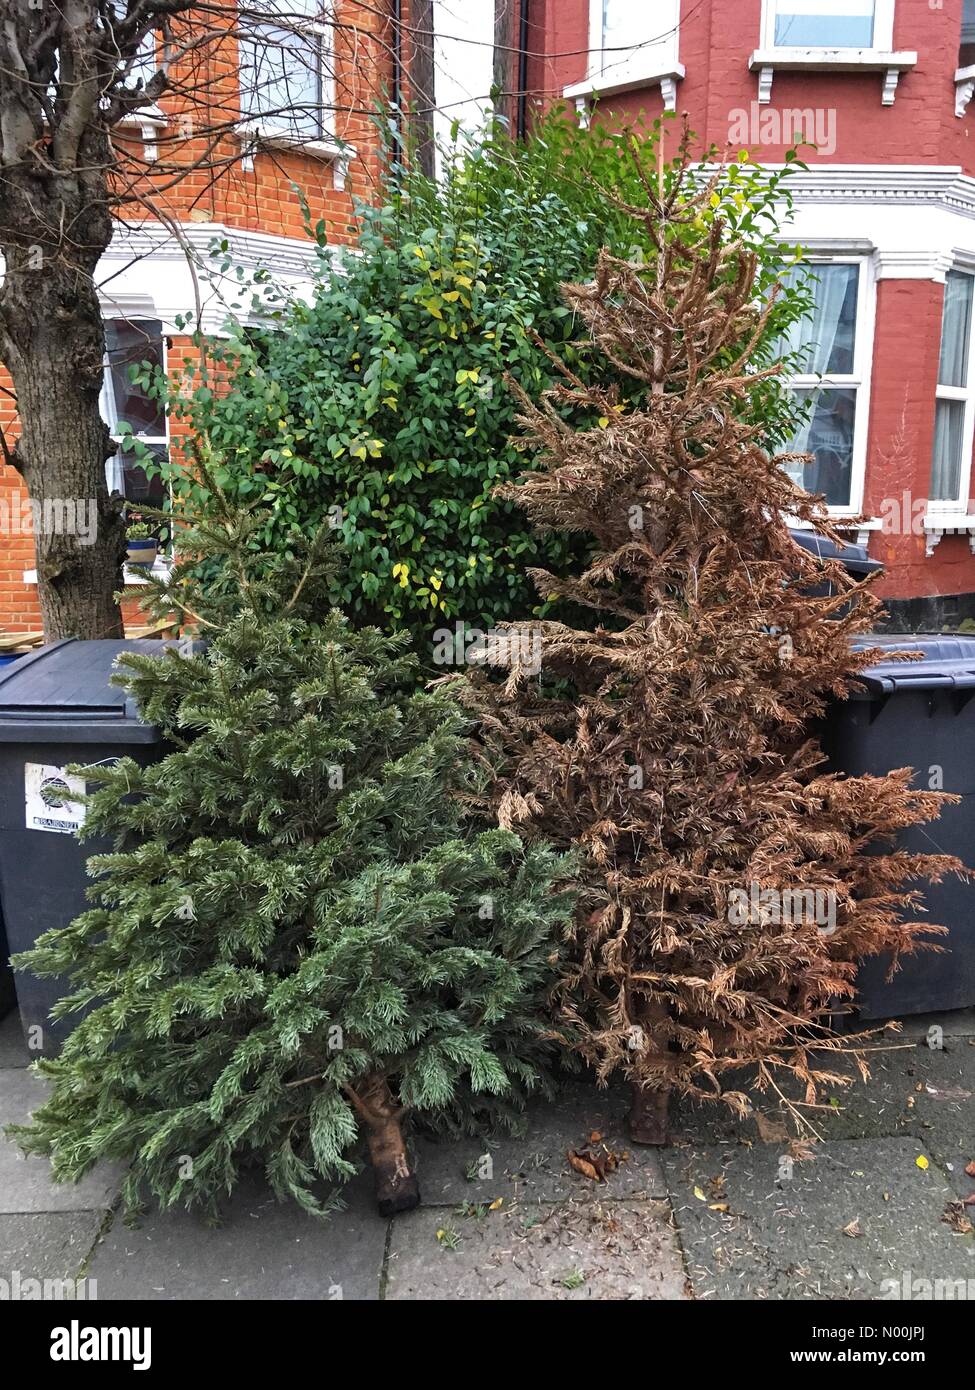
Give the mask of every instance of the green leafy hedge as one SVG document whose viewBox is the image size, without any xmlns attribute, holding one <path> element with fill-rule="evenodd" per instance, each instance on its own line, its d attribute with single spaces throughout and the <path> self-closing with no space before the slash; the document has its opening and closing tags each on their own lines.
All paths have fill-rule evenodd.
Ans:
<svg viewBox="0 0 975 1390">
<path fill-rule="evenodd" d="M 633 247 L 633 222 L 613 200 L 641 202 L 641 179 L 658 176 L 657 141 L 681 158 L 679 135 L 659 122 L 649 131 L 585 131 L 557 112 L 522 146 L 498 132 L 456 153 L 441 185 L 395 170 L 385 202 L 359 208 L 354 249 L 331 252 L 318 225 L 319 271 L 311 305 L 282 297 L 266 275 L 250 288 L 260 327 L 247 327 L 244 314 L 228 323 L 228 337 L 207 343 L 208 376 L 192 373 L 178 392 L 160 379 L 153 386 L 222 460 L 219 483 L 240 500 L 270 506 L 281 545 L 294 522 L 308 529 L 328 515 L 343 539 L 349 563 L 333 597 L 354 620 L 411 629 L 428 652 L 431 630 L 458 621 L 481 627 L 541 610 L 525 569 L 538 563 L 564 573 L 573 560 L 573 538 L 532 536 L 520 511 L 491 492 L 530 466 L 510 437 L 518 429 L 507 373 L 535 399 L 553 374 L 543 345 L 550 345 L 583 374 L 592 371 L 584 348 L 571 345 L 576 326 L 558 295 L 560 282 L 590 275 L 601 244 L 623 254 L 652 254 L 650 243 Z M 728 167 L 715 207 L 761 256 L 763 290 L 773 285 L 782 255 L 774 209 L 789 201 L 785 179 L 749 164 L 747 156 Z M 764 384 L 755 394 L 772 439 L 787 436 L 794 411 L 778 385 Z M 770 327 L 769 342 L 804 306 L 801 290 L 784 298 Z M 191 471 L 179 469 L 172 478 L 178 491 L 200 492 Z"/>
</svg>

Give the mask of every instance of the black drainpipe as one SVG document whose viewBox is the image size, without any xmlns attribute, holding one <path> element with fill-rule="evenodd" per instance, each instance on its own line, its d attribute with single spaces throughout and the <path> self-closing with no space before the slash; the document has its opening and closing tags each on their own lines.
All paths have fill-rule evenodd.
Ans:
<svg viewBox="0 0 975 1390">
<path fill-rule="evenodd" d="M 403 144 L 402 119 L 400 110 L 402 93 L 402 0 L 393 0 L 392 8 L 394 29 L 392 107 L 395 138 L 401 149 Z"/>
<path fill-rule="evenodd" d="M 522 140 L 526 139 L 527 129 L 527 99 L 529 0 L 521 0 L 519 32 L 518 93 L 517 122 L 517 137 Z"/>
</svg>

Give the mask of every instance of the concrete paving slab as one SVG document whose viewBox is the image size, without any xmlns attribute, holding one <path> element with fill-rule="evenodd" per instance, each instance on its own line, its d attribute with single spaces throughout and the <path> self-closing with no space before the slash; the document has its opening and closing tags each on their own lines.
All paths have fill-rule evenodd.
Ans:
<svg viewBox="0 0 975 1390">
<path fill-rule="evenodd" d="M 827 1140 L 910 1134 L 922 1142 L 933 1161 L 941 1168 L 959 1198 L 975 1192 L 975 1182 L 964 1173 L 965 1166 L 975 1160 L 975 1042 L 964 1036 L 945 1035 L 943 1048 L 929 1049 L 925 1040 L 893 1036 L 887 1043 L 889 1051 L 878 1051 L 869 1057 L 871 1079 L 864 1084 L 849 1059 L 841 1059 L 836 1069 L 855 1078 L 852 1085 L 830 1091 L 831 1108 L 817 1113 L 816 1124 Z"/>
<path fill-rule="evenodd" d="M 0 1070 L 0 1214 L 104 1210 L 113 1204 L 120 1182 L 120 1169 L 111 1165 L 101 1165 L 78 1184 L 56 1184 L 51 1179 L 49 1161 L 42 1157 L 25 1157 L 14 1141 L 3 1133 L 4 1126 L 13 1123 L 23 1123 L 44 1098 L 47 1086 L 41 1077 L 22 1069 Z"/>
<path fill-rule="evenodd" d="M 395 1300 L 608 1300 L 679 1299 L 687 1296 L 681 1255 L 666 1202 L 591 1200 L 578 1196 L 555 1204 L 515 1200 L 496 1211 L 477 1216 L 422 1208 L 393 1222 L 385 1298 Z"/>
<path fill-rule="evenodd" d="M 592 1084 L 574 1083 L 566 1087 L 561 1099 L 553 1103 L 541 1102 L 530 1107 L 524 1136 L 449 1141 L 418 1138 L 414 1145 L 422 1202 L 429 1206 L 490 1202 L 498 1197 L 540 1201 L 557 1201 L 580 1195 L 614 1198 L 662 1197 L 666 1192 L 656 1150 L 630 1145 L 626 1132 L 627 1095 L 621 1088 L 598 1092 Z M 568 1150 L 603 1149 L 628 1156 L 603 1184 L 594 1184 L 571 1169 L 566 1157 Z M 602 1136 L 595 1144 L 589 1143 L 593 1133 Z"/>
<path fill-rule="evenodd" d="M 32 1059 L 28 1054 L 20 1024 L 19 1014 L 15 1009 L 0 1021 L 0 1069 L 26 1067 Z"/>
<path fill-rule="evenodd" d="M 0 1299 L 18 1280 L 22 1289 L 24 1280 L 73 1280 L 79 1278 L 106 1215 L 101 1211 L 0 1215 L 0 1281 L 6 1281 L 7 1289 L 0 1282 Z M 98 1292 L 93 1288 L 83 1296 L 96 1297 Z"/>
<path fill-rule="evenodd" d="M 182 1211 L 148 1215 L 137 1228 L 128 1227 L 118 1215 L 91 1259 L 90 1273 L 97 1279 L 99 1300 L 283 1300 L 378 1299 L 388 1224 L 376 1212 L 370 1181 L 359 1181 L 346 1190 L 347 1208 L 320 1222 L 291 1203 L 278 1203 L 257 1180 L 241 1185 L 227 1207 L 223 1226 L 207 1228 L 198 1217 Z"/>
<path fill-rule="evenodd" d="M 910 1136 L 890 1139 L 830 1142 L 818 1146 L 813 1160 L 780 1168 L 785 1145 L 722 1145 L 666 1151 L 663 1161 L 694 1296 L 698 1298 L 824 1300 L 899 1298 L 915 1279 L 971 1279 L 969 1296 L 975 1296 L 975 1236 L 955 1235 L 941 1219 L 953 1192 L 933 1162 L 924 1171 L 915 1164 L 924 1147 Z"/>
</svg>

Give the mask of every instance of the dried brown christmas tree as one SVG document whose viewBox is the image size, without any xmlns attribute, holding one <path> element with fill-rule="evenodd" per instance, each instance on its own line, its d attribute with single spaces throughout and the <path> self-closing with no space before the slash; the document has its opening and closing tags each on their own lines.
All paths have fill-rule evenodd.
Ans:
<svg viewBox="0 0 975 1390">
<path fill-rule="evenodd" d="M 819 1082 L 840 1080 L 813 1052 L 845 1046 L 829 1029 L 832 1012 L 853 998 L 857 960 L 875 953 L 910 954 L 935 927 L 903 918 L 919 899 L 918 883 L 960 868 L 947 855 L 918 856 L 895 847 L 896 831 L 937 816 L 943 796 L 911 789 L 909 768 L 880 778 L 828 775 L 811 727 L 877 653 L 853 651 L 850 639 L 869 630 L 882 605 L 834 561 L 821 564 L 791 539 L 785 517 L 791 514 L 835 540 L 823 504 L 800 490 L 761 445 L 764 424 L 755 407 L 757 382 L 779 370 L 751 367 L 771 309 L 755 293 L 757 261 L 715 212 L 715 184 L 695 185 L 686 152 L 676 173 L 646 179 L 647 206 L 631 209 L 653 251 L 638 264 L 602 254 L 593 283 L 563 287 L 564 300 L 588 332 L 579 336 L 633 388 L 592 388 L 561 363 L 561 381 L 536 404 L 522 396 L 527 446 L 539 451 L 539 469 L 505 492 L 525 507 L 536 528 L 589 535 L 596 546 L 587 572 L 569 579 L 534 570 L 538 591 L 596 611 L 601 625 L 590 631 L 548 620 L 490 641 L 487 661 L 509 672 L 503 684 L 481 672 L 466 691 L 482 718 L 498 775 L 493 802 L 502 825 L 583 848 L 587 899 L 558 996 L 559 1019 L 601 1082 L 620 1072 L 632 1085 L 631 1133 L 636 1142 L 665 1143 L 670 1095 L 721 1098 L 743 1115 L 751 1103 L 725 1074 L 756 1063 L 755 1084 L 778 1091 L 783 1070 L 798 1075 L 812 1104 Z M 826 578 L 835 592 L 814 596 Z"/>
</svg>

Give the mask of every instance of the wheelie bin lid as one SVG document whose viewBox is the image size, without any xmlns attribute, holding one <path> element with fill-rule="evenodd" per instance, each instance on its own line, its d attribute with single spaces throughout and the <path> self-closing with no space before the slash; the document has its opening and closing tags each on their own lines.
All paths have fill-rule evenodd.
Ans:
<svg viewBox="0 0 975 1390">
<path fill-rule="evenodd" d="M 912 689 L 952 688 L 961 690 L 975 688 L 975 636 L 937 634 L 865 636 L 854 640 L 853 645 L 856 649 L 877 648 L 892 652 L 918 652 L 922 660 L 910 661 L 883 660 L 863 670 L 857 676 L 869 695 L 885 694 Z"/>
<path fill-rule="evenodd" d="M 802 529 L 790 528 L 790 535 L 795 542 L 822 560 L 839 560 L 850 573 L 858 575 L 871 574 L 883 568 L 882 562 L 870 559 L 866 547 L 850 543 L 838 544 L 814 531 Z"/>
<path fill-rule="evenodd" d="M 44 645 L 0 671 L 0 743 L 107 743 L 144 744 L 160 741 L 159 729 L 143 721 L 132 697 L 109 681 L 121 652 L 139 652 L 157 656 L 169 643 L 157 639 L 81 640 L 70 638 Z"/>
</svg>

